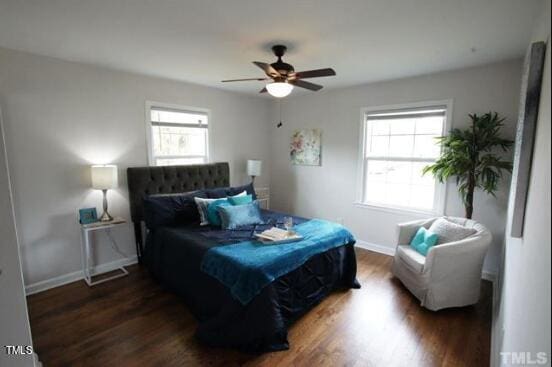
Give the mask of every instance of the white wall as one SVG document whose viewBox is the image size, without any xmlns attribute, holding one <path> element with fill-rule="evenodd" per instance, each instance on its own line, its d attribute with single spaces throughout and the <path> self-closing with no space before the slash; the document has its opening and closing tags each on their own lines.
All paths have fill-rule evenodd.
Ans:
<svg viewBox="0 0 552 367">
<path fill-rule="evenodd" d="M 552 365 L 551 342 L 551 193 L 551 87 L 550 74 L 551 70 L 550 57 L 550 1 L 545 1 L 541 20 L 536 24 L 533 41 L 548 41 L 540 104 L 527 202 L 523 239 L 510 237 L 508 228 L 506 234 L 505 251 L 500 275 L 493 329 L 493 351 L 494 365 L 499 365 L 501 361 L 499 352 L 531 352 L 533 360 L 538 352 L 547 352 L 548 366 Z M 513 213 L 510 206 L 508 216 L 508 224 Z M 512 185 L 511 193 L 516 191 Z M 512 364 L 502 363 L 507 366 Z"/>
<path fill-rule="evenodd" d="M 17 346 L 32 346 L 32 343 L 23 284 L 20 260 L 12 206 L 9 178 L 6 162 L 6 158 L 2 125 L 2 114 L 0 109 L 0 232 L 0 362 L 0 366 L 7 366 L 20 367 L 33 365 L 33 355 L 18 356 L 14 355 L 7 355 L 4 347 L 8 345 Z"/>
<path fill-rule="evenodd" d="M 145 118 L 145 101 L 149 100 L 211 109 L 211 161 L 230 161 L 232 184 L 246 183 L 245 162 L 249 157 L 265 161 L 264 175 L 258 178 L 258 185 L 262 186 L 269 182 L 268 139 L 269 100 L 237 94 L 185 83 L 143 76 L 18 52 L 0 48 L 0 103 L 3 107 L 7 144 L 14 187 L 14 203 L 20 238 L 25 285 L 32 284 L 77 271 L 81 268 L 79 230 L 76 220 L 76 209 L 95 205 L 101 214 L 101 192 L 89 189 L 89 165 L 95 163 L 114 163 L 120 167 L 120 188 L 109 192 L 110 213 L 129 218 L 126 167 L 147 165 Z M 122 250 L 129 254 L 135 254 L 132 230 L 130 225 L 115 234 L 122 245 Z M 98 263 L 107 263 L 116 258 L 102 241 L 97 259 Z"/>
<path fill-rule="evenodd" d="M 369 107 L 427 101 L 453 99 L 452 127 L 466 127 L 469 121 L 467 113 L 496 111 L 507 118 L 507 125 L 504 130 L 505 136 L 513 138 L 517 111 L 521 64 L 519 60 L 387 82 L 377 83 L 290 98 L 282 101 L 283 128 L 272 127 L 272 157 L 271 190 L 273 207 L 306 216 L 314 216 L 334 220 L 342 218 L 345 225 L 351 228 L 358 240 L 393 248 L 396 223 L 416 219 L 415 215 L 355 207 L 357 171 L 359 143 L 360 111 L 362 107 Z M 500 245 L 503 241 L 509 178 L 504 180 L 496 199 L 480 193 L 476 195 L 474 218 L 487 226 L 493 232 L 494 244 L 487 258 L 485 269 L 490 272 L 495 272 Z M 289 144 L 292 130 L 298 128 L 323 128 L 322 167 L 292 166 L 289 159 Z M 452 182 L 448 187 L 446 214 L 454 216 L 464 216 L 464 208 Z M 278 106 L 274 105 L 271 119 L 274 123 L 279 120 Z"/>
<path fill-rule="evenodd" d="M 392 247 L 396 223 L 417 218 L 410 214 L 400 214 L 354 207 L 359 139 L 360 108 L 432 100 L 453 99 L 453 125 L 460 128 L 468 123 L 467 113 L 496 110 L 508 118 L 505 134 L 513 138 L 521 67 L 518 60 L 480 67 L 286 98 L 282 101 L 284 126 L 277 130 L 278 104 L 272 101 L 169 80 L 159 79 L 19 52 L 0 48 L 0 103 L 4 108 L 8 152 L 11 158 L 10 167 L 15 187 L 14 203 L 20 231 L 23 268 L 27 285 L 78 271 L 80 267 L 80 248 L 75 209 L 88 206 L 101 206 L 101 193 L 90 190 L 88 165 L 95 163 L 114 163 L 119 165 L 121 177 L 120 188 L 109 193 L 111 213 L 128 217 L 125 167 L 146 165 L 144 102 L 148 100 L 207 108 L 211 110 L 213 161 L 230 161 L 232 183 L 246 182 L 245 159 L 255 157 L 264 160 L 264 174 L 257 180 L 260 187 L 270 182 L 273 208 L 303 215 L 343 220 L 353 231 L 359 240 Z M 496 237 L 485 266 L 486 271 L 495 272 L 497 255 L 504 232 L 508 181 L 496 198 L 478 194 L 474 218 L 486 224 Z M 291 129 L 317 126 L 323 129 L 323 167 L 291 167 L 288 156 Z M 447 194 L 447 214 L 463 216 L 463 208 L 452 183 Z M 131 225 L 116 233 L 124 252 L 135 253 Z M 115 258 L 104 241 L 99 244 L 106 248 L 97 255 L 97 263 L 108 263 Z"/>
</svg>

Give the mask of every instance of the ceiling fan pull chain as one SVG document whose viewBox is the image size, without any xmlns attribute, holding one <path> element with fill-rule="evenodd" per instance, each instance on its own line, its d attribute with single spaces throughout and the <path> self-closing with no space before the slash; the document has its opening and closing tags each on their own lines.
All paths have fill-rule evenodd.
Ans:
<svg viewBox="0 0 552 367">
<path fill-rule="evenodd" d="M 278 128 L 282 127 L 283 123 L 282 122 L 282 99 L 280 99 L 278 100 L 279 104 L 279 123 L 277 124 L 277 128 Z"/>
</svg>

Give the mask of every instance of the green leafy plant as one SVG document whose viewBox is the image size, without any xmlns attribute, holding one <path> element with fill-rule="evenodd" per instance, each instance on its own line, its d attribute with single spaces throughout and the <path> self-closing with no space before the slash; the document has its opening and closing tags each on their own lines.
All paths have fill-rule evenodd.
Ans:
<svg viewBox="0 0 552 367">
<path fill-rule="evenodd" d="M 442 149 L 442 153 L 435 163 L 424 168 L 423 174 L 431 173 L 441 184 L 452 177 L 456 177 L 456 182 L 465 207 L 465 218 L 472 218 L 473 210 L 474 190 L 478 188 L 489 194 L 495 196 L 499 181 L 502 177 L 504 171 L 511 172 L 512 168 L 512 162 L 502 160 L 495 152 L 497 148 L 507 151 L 512 147 L 513 141 L 499 137 L 505 119 L 501 117 L 495 112 L 490 112 L 480 116 L 470 113 L 471 127 L 464 130 L 452 129 L 448 135 L 436 138 Z"/>
</svg>

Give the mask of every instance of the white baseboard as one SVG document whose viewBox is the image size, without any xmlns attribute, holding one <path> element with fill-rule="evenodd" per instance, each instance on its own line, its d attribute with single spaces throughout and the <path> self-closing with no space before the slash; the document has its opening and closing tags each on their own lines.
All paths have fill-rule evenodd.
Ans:
<svg viewBox="0 0 552 367">
<path fill-rule="evenodd" d="M 395 248 L 390 247 L 382 245 L 375 244 L 360 240 L 357 240 L 355 245 L 356 247 L 364 249 L 383 254 L 391 256 L 394 256 L 395 252 Z"/>
<path fill-rule="evenodd" d="M 30 295 L 83 279 L 82 271 L 77 271 L 28 285 L 25 287 L 26 295 Z M 118 260 L 96 266 L 90 269 L 92 274 L 98 274 L 114 270 L 121 266 L 131 265 L 137 263 L 137 257 L 135 256 L 129 257 L 131 258 Z M 355 246 L 364 249 L 390 256 L 394 256 L 395 249 L 387 246 L 375 244 L 360 240 L 357 240 Z M 484 271 L 483 270 L 482 279 L 490 281 L 494 283 L 496 279 L 496 274 L 492 272 Z"/>
<path fill-rule="evenodd" d="M 26 295 L 29 295 L 41 292 L 53 288 L 70 283 L 83 279 L 82 269 L 78 271 L 66 274 L 53 278 L 27 285 L 25 288 Z M 122 259 L 98 265 L 90 269 L 92 275 L 99 274 L 106 272 L 112 271 L 122 266 L 131 265 L 137 263 L 137 256 L 133 256 L 126 259 Z"/>
<path fill-rule="evenodd" d="M 360 240 L 357 240 L 355 245 L 356 247 L 368 250 L 386 255 L 390 256 L 394 256 L 395 252 L 395 248 L 392 248 L 387 246 L 375 244 Z M 494 283 L 496 279 L 496 273 L 487 271 L 482 271 L 482 279 L 489 281 Z"/>
</svg>

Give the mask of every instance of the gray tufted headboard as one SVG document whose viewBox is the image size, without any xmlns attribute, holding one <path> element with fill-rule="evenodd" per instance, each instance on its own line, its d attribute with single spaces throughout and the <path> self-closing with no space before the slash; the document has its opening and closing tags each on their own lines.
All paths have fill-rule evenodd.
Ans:
<svg viewBox="0 0 552 367">
<path fill-rule="evenodd" d="M 144 218 L 143 207 L 143 198 L 149 195 L 179 193 L 192 191 L 202 189 L 229 186 L 229 165 L 227 162 L 215 163 L 197 165 L 175 166 L 131 167 L 127 169 L 127 174 L 129 194 L 131 218 L 134 224 L 138 258 L 141 259 L 143 243 L 142 232 L 142 222 Z"/>
</svg>

